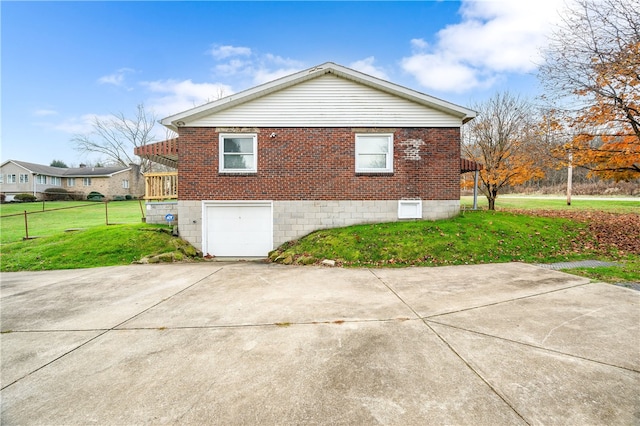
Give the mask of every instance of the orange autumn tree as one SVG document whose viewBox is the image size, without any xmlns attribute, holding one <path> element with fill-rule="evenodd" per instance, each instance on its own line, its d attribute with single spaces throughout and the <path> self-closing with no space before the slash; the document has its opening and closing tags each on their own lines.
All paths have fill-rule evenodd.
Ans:
<svg viewBox="0 0 640 426">
<path fill-rule="evenodd" d="M 507 187 L 521 184 L 535 178 L 542 178 L 544 174 L 543 167 L 539 162 L 540 156 L 536 155 L 537 150 L 536 135 L 531 119 L 533 109 L 530 102 L 506 92 L 497 94 L 484 102 L 475 104 L 472 108 L 479 113 L 476 118 L 463 127 L 463 140 L 462 149 L 464 156 L 482 164 L 484 168 L 479 173 L 481 190 L 487 198 L 490 211 L 495 209 L 495 202 L 501 190 Z"/>
<path fill-rule="evenodd" d="M 570 139 L 555 150 L 556 155 L 572 159 L 573 164 L 587 168 L 600 177 L 618 180 L 629 180 L 640 178 L 640 12 L 640 0 L 578 0 L 567 9 L 545 52 L 545 62 L 540 69 L 540 77 L 548 92 L 548 98 L 554 101 L 554 107 L 562 112 Z"/>
</svg>

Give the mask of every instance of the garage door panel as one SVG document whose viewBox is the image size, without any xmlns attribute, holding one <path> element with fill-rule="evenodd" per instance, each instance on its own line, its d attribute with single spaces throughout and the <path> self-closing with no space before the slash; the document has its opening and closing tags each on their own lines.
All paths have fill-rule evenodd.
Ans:
<svg viewBox="0 0 640 426">
<path fill-rule="evenodd" d="M 266 256 L 272 248 L 272 232 L 273 227 L 272 216 L 272 208 L 270 203 L 248 204 L 210 204 L 205 207 L 207 220 L 206 229 L 207 253 L 217 256 Z"/>
</svg>

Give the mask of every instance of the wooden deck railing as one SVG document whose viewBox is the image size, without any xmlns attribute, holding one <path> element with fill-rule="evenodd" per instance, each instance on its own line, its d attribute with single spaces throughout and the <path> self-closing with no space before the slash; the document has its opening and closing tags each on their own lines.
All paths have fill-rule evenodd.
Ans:
<svg viewBox="0 0 640 426">
<path fill-rule="evenodd" d="M 161 173 L 145 173 L 145 200 L 159 200 L 178 199 L 178 172 L 163 172 Z"/>
</svg>

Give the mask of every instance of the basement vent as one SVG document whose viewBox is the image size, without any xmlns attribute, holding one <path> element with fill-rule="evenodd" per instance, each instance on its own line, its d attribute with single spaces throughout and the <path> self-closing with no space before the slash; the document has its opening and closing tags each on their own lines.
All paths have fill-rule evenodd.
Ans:
<svg viewBox="0 0 640 426">
<path fill-rule="evenodd" d="M 398 219 L 422 219 L 422 200 L 398 200 Z"/>
</svg>

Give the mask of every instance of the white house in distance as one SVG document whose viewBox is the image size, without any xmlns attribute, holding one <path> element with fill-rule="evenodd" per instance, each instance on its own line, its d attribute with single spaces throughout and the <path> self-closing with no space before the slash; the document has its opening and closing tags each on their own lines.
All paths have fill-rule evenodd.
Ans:
<svg viewBox="0 0 640 426">
<path fill-rule="evenodd" d="M 117 166 L 113 167 L 93 167 L 63 168 L 49 166 L 14 160 L 7 160 L 0 165 L 0 192 L 6 196 L 6 201 L 11 201 L 15 195 L 25 193 L 31 194 L 40 199 L 44 198 L 46 190 L 52 188 L 61 188 L 69 192 L 78 193 L 83 199 L 92 191 L 100 193 L 109 199 L 120 196 L 140 197 L 144 196 L 144 179 L 138 166 L 133 164 L 128 167 Z"/>
</svg>

